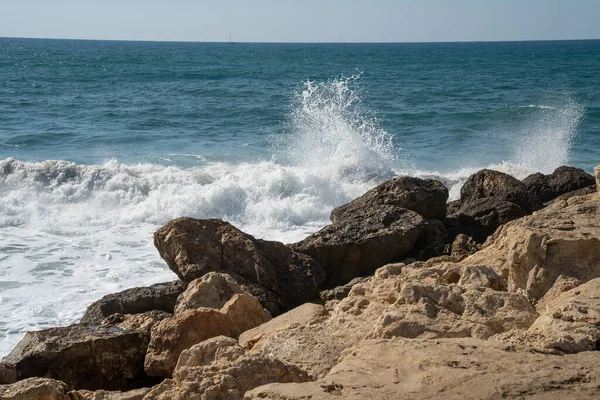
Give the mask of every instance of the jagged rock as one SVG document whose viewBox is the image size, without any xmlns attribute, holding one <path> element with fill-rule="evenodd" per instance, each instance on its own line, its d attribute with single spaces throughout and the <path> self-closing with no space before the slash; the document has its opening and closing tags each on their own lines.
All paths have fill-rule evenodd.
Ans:
<svg viewBox="0 0 600 400">
<path fill-rule="evenodd" d="M 142 400 L 146 394 L 150 391 L 150 388 L 141 388 L 125 392 L 121 392 L 100 390 L 95 392 L 84 390 L 75 391 L 68 393 L 72 396 L 73 400 L 138 400 Z"/>
<path fill-rule="evenodd" d="M 466 266 L 461 268 L 461 276 L 457 283 L 461 288 L 468 288 L 487 287 L 497 291 L 507 291 L 508 285 L 505 279 L 500 276 L 492 269 L 486 266 Z"/>
<path fill-rule="evenodd" d="M 370 278 L 368 277 L 358 277 L 353 279 L 349 282 L 343 285 L 335 287 L 335 288 L 328 290 L 321 291 L 320 295 L 321 299 L 326 301 L 335 300 L 341 300 L 348 296 L 353 286 Z"/>
<path fill-rule="evenodd" d="M 324 319 L 328 316 L 328 312 L 322 305 L 306 303 L 271 320 L 252 329 L 246 331 L 239 336 L 239 344 L 243 347 L 251 346 L 267 334 L 271 334 L 277 330 L 284 329 L 296 324 L 304 326 L 311 324 Z"/>
<path fill-rule="evenodd" d="M 220 310 L 209 308 L 202 308 L 184 311 L 160 322 L 153 327 L 144 365 L 147 375 L 161 377 L 171 377 L 179 357 L 183 350 L 187 349 L 196 344 L 213 337 L 221 335 L 232 337 L 236 337 L 246 330 L 253 328 L 269 320 L 269 315 L 262 307 L 258 299 L 248 294 L 235 294 Z"/>
<path fill-rule="evenodd" d="M 144 359 L 150 336 L 149 330 L 155 321 L 151 315 L 138 314 L 133 316 L 123 316 L 124 320 L 116 325 L 98 326 L 81 324 L 32 332 L 27 332 L 25 336 L 5 359 L 15 365 L 18 379 L 33 377 L 46 377 L 64 381 L 71 389 L 108 390 L 125 390 L 143 386 L 155 382 L 145 375 L 143 367 Z"/>
<path fill-rule="evenodd" d="M 385 182 L 358 198 L 345 205 L 335 208 L 331 214 L 331 220 L 334 224 L 358 214 L 367 212 L 371 208 L 377 209 L 382 205 L 393 205 L 414 211 L 427 219 L 443 219 L 446 214 L 446 202 L 448 198 L 448 189 L 440 182 L 436 180 L 427 180 L 411 177 L 399 177 Z"/>
<path fill-rule="evenodd" d="M 318 298 L 318 291 L 324 279 L 324 271 L 316 261 L 306 255 L 291 250 L 281 243 L 256 239 L 242 232 L 226 222 L 214 219 L 204 220 L 189 218 L 180 218 L 169 222 L 155 232 L 154 241 L 159 253 L 169 266 L 184 282 L 188 283 L 212 271 L 228 273 L 233 276 L 238 275 L 257 287 L 270 292 L 259 298 L 264 301 L 263 305 L 274 315 L 308 301 Z M 273 297 L 277 298 L 277 306 L 271 301 Z"/>
<path fill-rule="evenodd" d="M 245 355 L 243 349 L 237 345 L 236 341 L 230 338 L 219 336 L 195 345 L 182 353 L 173 374 L 173 379 L 168 379 L 156 386 L 146 395 L 145 400 L 185 400 L 190 399 L 215 400 L 220 399 L 241 400 L 245 392 L 258 386 L 273 382 L 306 382 L 309 378 L 304 372 L 293 366 L 289 366 L 274 358 L 254 355 Z"/>
<path fill-rule="evenodd" d="M 463 256 L 470 255 L 481 249 L 481 246 L 471 237 L 464 234 L 458 234 L 452 243 L 450 249 L 450 254 L 453 256 Z"/>
<path fill-rule="evenodd" d="M 65 383 L 52 379 L 34 377 L 36 378 L 28 378 L 9 385 L 0 385 L 0 399 L 5 400 L 72 400 L 72 398 L 67 394 L 68 388 Z"/>
<path fill-rule="evenodd" d="M 590 186 L 579 189 L 559 195 L 559 196 L 549 201 L 543 203 L 546 207 L 552 204 L 556 201 L 560 199 L 564 199 L 577 196 L 583 196 L 595 193 L 597 192 L 596 186 L 595 184 Z"/>
<path fill-rule="evenodd" d="M 537 195 L 542 202 L 547 202 L 561 195 L 581 189 L 595 184 L 594 177 L 583 170 L 574 167 L 562 166 L 556 169 L 552 174 L 546 175 L 540 173 L 536 173 L 528 176 L 522 181 L 529 190 Z"/>
<path fill-rule="evenodd" d="M 600 165 L 594 168 L 595 178 L 596 187 L 598 192 L 600 192 Z"/>
<path fill-rule="evenodd" d="M 346 283 L 355 277 L 369 275 L 376 269 L 390 262 L 400 260 L 412 250 L 423 230 L 424 219 L 415 212 L 392 205 L 383 205 L 376 208 L 370 208 L 361 213 L 353 214 L 342 221 L 327 226 L 318 232 L 291 246 L 294 250 L 307 254 L 316 260 L 325 268 L 326 274 L 325 288 L 332 288 Z"/>
<path fill-rule="evenodd" d="M 583 283 L 578 279 L 570 277 L 566 277 L 562 275 L 559 275 L 554 284 L 535 305 L 537 312 L 541 315 L 546 314 L 553 305 L 556 300 L 561 294 L 574 288 L 581 285 Z"/>
<path fill-rule="evenodd" d="M 273 384 L 258 387 L 246 393 L 244 400 L 325 400 L 346 399 L 350 400 L 369 399 L 388 400 L 407 399 L 496 399 L 507 398 L 564 399 L 597 399 L 600 382 L 597 353 L 591 352 L 562 356 L 543 354 L 522 347 L 469 338 L 436 340 L 416 339 L 369 340 L 345 352 L 343 357 L 329 373 L 317 382 Z"/>
<path fill-rule="evenodd" d="M 180 313 L 186 310 L 191 310 L 203 307 L 210 308 L 221 309 L 225 304 L 235 294 L 241 294 L 245 292 L 235 279 L 227 274 L 214 272 L 210 272 L 200 278 L 196 279 L 190 283 L 185 291 L 178 297 L 174 312 Z"/>
<path fill-rule="evenodd" d="M 17 376 L 16 370 L 14 365 L 7 362 L 0 361 L 0 385 L 9 384 L 16 382 Z"/>
<path fill-rule="evenodd" d="M 525 294 L 534 303 L 541 299 L 552 286 L 560 275 L 586 282 L 591 279 L 600 277 L 600 236 L 600 200 L 597 194 L 581 197 L 574 197 L 556 202 L 550 206 L 531 215 L 504 225 L 490 238 L 483 249 L 462 261 L 463 265 L 487 265 L 507 280 L 509 290 Z"/>
<path fill-rule="evenodd" d="M 442 222 L 438 220 L 425 220 L 421 225 L 421 233 L 417 241 L 408 255 L 413 257 L 417 260 L 424 261 L 434 257 L 443 255 L 448 244 L 449 238 L 446 228 Z"/>
<path fill-rule="evenodd" d="M 90 305 L 80 323 L 95 324 L 99 324 L 105 318 L 115 313 L 122 314 L 134 314 L 157 310 L 167 312 L 172 314 L 178 297 L 185 289 L 184 283 L 180 281 L 161 283 L 146 287 L 140 287 L 128 289 L 117 293 L 107 295 Z"/>
</svg>

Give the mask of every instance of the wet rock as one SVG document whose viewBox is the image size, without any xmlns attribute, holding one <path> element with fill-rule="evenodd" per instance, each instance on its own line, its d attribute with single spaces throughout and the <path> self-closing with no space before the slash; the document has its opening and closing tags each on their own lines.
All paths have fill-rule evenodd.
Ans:
<svg viewBox="0 0 600 400">
<path fill-rule="evenodd" d="M 291 246 L 295 250 L 306 254 L 318 261 L 325 268 L 326 274 L 325 288 L 332 288 L 346 283 L 356 277 L 368 275 L 378 268 L 390 262 L 402 259 L 412 250 L 423 231 L 423 218 L 415 212 L 392 205 L 385 205 L 375 208 L 369 208 L 360 213 L 349 215 L 346 219 L 327 226 L 318 232 Z"/>
<path fill-rule="evenodd" d="M 167 312 L 172 314 L 178 297 L 184 291 L 185 287 L 184 283 L 180 281 L 161 283 L 146 287 L 140 287 L 128 289 L 121 292 L 107 295 L 90 305 L 80 323 L 95 324 L 99 324 L 105 318 L 115 313 L 122 314 L 134 314 L 157 310 Z"/>
<path fill-rule="evenodd" d="M 382 205 L 392 205 L 414 211 L 427 219 L 443 219 L 446 214 L 446 202 L 448 198 L 448 189 L 440 182 L 432 179 L 427 180 L 411 177 L 399 177 L 385 182 L 358 198 L 345 205 L 335 208 L 331 214 L 331 220 L 334 224 L 343 220 L 350 218 L 354 215 L 366 212 L 369 213 L 370 208 L 378 209 Z"/>
<path fill-rule="evenodd" d="M 161 377 L 171 377 L 181 352 L 196 344 L 213 337 L 221 335 L 232 337 L 238 337 L 242 332 L 255 327 L 269 320 L 269 316 L 256 298 L 248 294 L 235 294 L 220 310 L 209 308 L 202 308 L 184 311 L 160 322 L 153 327 L 144 365 L 147 375 Z"/>
<path fill-rule="evenodd" d="M 250 283 L 251 289 L 264 292 L 257 295 L 271 314 L 275 315 L 286 309 L 292 308 L 307 301 L 318 298 L 318 290 L 324 279 L 323 269 L 316 261 L 306 255 L 291 250 L 281 243 L 257 239 L 240 231 L 227 222 L 215 219 L 201 220 L 190 218 L 180 218 L 170 222 L 156 231 L 154 238 L 155 244 L 161 256 L 169 266 L 184 282 L 188 283 L 212 271 L 228 273 L 233 276 L 240 276 Z M 272 298 L 277 298 L 277 305 L 273 304 Z"/>
<path fill-rule="evenodd" d="M 591 186 L 595 184 L 594 177 L 583 170 L 578 168 L 566 166 L 561 166 L 555 170 L 552 174 L 545 175 L 540 173 L 532 174 L 522 180 L 528 190 L 537 195 L 542 202 L 547 202 L 561 195 Z"/>
<path fill-rule="evenodd" d="M 67 394 L 68 388 L 65 383 L 53 379 L 43 378 L 28 378 L 9 385 L 0 385 L 0 399 L 5 400 L 72 400 L 72 398 Z"/>
<path fill-rule="evenodd" d="M 9 384 L 15 383 L 17 379 L 17 375 L 16 371 L 15 366 L 7 362 L 0 361 L 0 385 Z"/>
</svg>

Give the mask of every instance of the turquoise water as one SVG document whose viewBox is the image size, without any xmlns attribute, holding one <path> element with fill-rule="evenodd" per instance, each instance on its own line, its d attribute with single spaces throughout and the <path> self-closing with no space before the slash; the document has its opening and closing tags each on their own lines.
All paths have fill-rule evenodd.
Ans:
<svg viewBox="0 0 600 400">
<path fill-rule="evenodd" d="M 359 195 L 381 181 L 402 173 L 443 179 L 455 198 L 467 175 L 487 166 L 521 177 L 536 171 L 548 172 L 566 163 L 590 170 L 599 163 L 600 101 L 600 41 L 413 44 L 251 44 L 119 42 L 17 39 L 0 39 L 0 324 L 0 356 L 8 352 L 27 330 L 72 323 L 80 317 L 87 304 L 108 292 L 175 278 L 152 247 L 152 231 L 175 216 L 220 217 L 259 237 L 294 242 L 326 224 L 331 209 Z"/>
</svg>

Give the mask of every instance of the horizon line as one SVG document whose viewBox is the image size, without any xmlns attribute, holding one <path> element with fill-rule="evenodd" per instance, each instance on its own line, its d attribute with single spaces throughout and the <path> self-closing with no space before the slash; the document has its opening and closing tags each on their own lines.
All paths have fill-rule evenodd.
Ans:
<svg viewBox="0 0 600 400">
<path fill-rule="evenodd" d="M 459 40 L 437 41 L 233 41 L 234 44 L 329 44 L 415 44 L 470 43 L 488 43 L 531 42 L 579 41 L 591 41 L 600 40 L 600 38 L 571 38 L 563 39 L 512 39 L 506 40 L 502 39 L 488 40 Z M 130 42 L 167 43 L 195 43 L 218 44 L 229 44 L 229 41 L 213 41 L 191 40 L 165 40 L 143 39 L 108 39 L 86 38 L 48 37 L 7 36 L 0 36 L 0 39 L 19 39 L 42 40 L 59 40 L 82 41 Z"/>
</svg>

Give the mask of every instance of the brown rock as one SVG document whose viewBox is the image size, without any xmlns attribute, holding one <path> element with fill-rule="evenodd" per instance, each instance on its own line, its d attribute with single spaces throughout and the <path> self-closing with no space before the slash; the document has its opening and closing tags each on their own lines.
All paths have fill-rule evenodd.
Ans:
<svg viewBox="0 0 600 400">
<path fill-rule="evenodd" d="M 150 388 L 141 388 L 125 392 L 107 391 L 101 390 L 93 392 L 92 391 L 82 390 L 68 393 L 75 399 L 78 400 L 142 400 L 146 394 L 150 391 Z"/>
<path fill-rule="evenodd" d="M 289 309 L 310 300 L 318 298 L 318 290 L 324 278 L 324 272 L 320 265 L 308 256 L 291 250 L 281 243 L 261 240 L 255 238 L 240 231 L 228 223 L 220 220 L 200 220 L 189 218 L 179 218 L 158 229 L 154 236 L 155 245 L 169 266 L 183 281 L 188 283 L 212 271 L 227 273 L 235 277 L 239 275 L 249 282 L 265 289 L 278 298 L 280 308 L 276 308 L 271 301 L 258 295 L 264 301 L 263 305 L 273 314 L 278 314 L 282 310 Z"/>
<path fill-rule="evenodd" d="M 236 337 L 246 330 L 253 328 L 269 320 L 268 314 L 262 307 L 259 301 L 254 297 L 248 294 L 236 294 L 219 310 L 208 308 L 202 308 L 184 311 L 171 318 L 165 319 L 153 327 L 144 365 L 149 376 L 170 377 L 182 351 L 207 339 L 220 335 Z"/>
<path fill-rule="evenodd" d="M 140 287 L 128 289 L 118 293 L 110 294 L 91 304 L 86 311 L 86 312 L 80 323 L 95 324 L 99 324 L 105 318 L 115 313 L 122 314 L 134 314 L 157 310 L 167 312 L 173 314 L 177 297 L 184 291 L 185 287 L 184 283 L 180 281 L 161 283 L 146 287 Z"/>
<path fill-rule="evenodd" d="M 446 202 L 448 198 L 448 190 L 441 182 L 434 180 L 427 180 L 411 177 L 399 177 L 383 183 L 367 192 L 367 193 L 345 205 L 335 208 L 331 214 L 331 220 L 334 224 L 346 219 L 350 218 L 354 215 L 366 212 L 370 208 L 378 209 L 382 205 L 392 205 L 414 211 L 427 219 L 443 219 L 446 214 Z"/>
<path fill-rule="evenodd" d="M 0 385 L 0 399 L 5 400 L 72 400 L 72 398 L 67 394 L 68 388 L 65 383 L 52 379 L 44 378 L 28 378 L 9 385 Z"/>
<path fill-rule="evenodd" d="M 472 238 L 464 234 L 458 234 L 452 243 L 450 250 L 450 254 L 454 256 L 460 256 L 471 255 L 477 251 L 482 247 Z"/>
<path fill-rule="evenodd" d="M 235 279 L 227 274 L 214 272 L 210 272 L 200 278 L 196 279 L 190 283 L 185 291 L 178 297 L 175 309 L 175 313 L 180 313 L 186 310 L 192 310 L 200 308 L 210 308 L 221 309 L 225 304 L 235 294 L 241 294 L 245 292 Z"/>
<path fill-rule="evenodd" d="M 0 385 L 9 384 L 15 383 L 17 379 L 17 375 L 16 371 L 15 366 L 7 362 L 0 361 Z"/>
<path fill-rule="evenodd" d="M 258 386 L 273 382 L 305 382 L 309 379 L 305 373 L 295 367 L 286 365 L 280 361 L 273 358 L 254 355 L 245 355 L 243 349 L 237 345 L 235 340 L 221 336 L 213 338 L 195 345 L 182 353 L 173 375 L 173 379 L 167 379 L 161 384 L 156 386 L 146 395 L 145 400 L 185 400 L 190 399 L 215 400 L 220 399 L 241 400 L 245 392 Z"/>
<path fill-rule="evenodd" d="M 358 276 L 370 275 L 376 269 L 390 262 L 400 260 L 411 251 L 422 233 L 423 218 L 416 213 L 412 211 L 392 205 L 384 205 L 377 208 L 370 208 L 359 214 L 354 214 L 341 222 L 330 225 L 291 247 L 297 251 L 307 254 L 315 259 L 325 268 L 326 274 L 325 288 L 332 288 L 343 284 Z"/>
<path fill-rule="evenodd" d="M 292 400 L 301 399 L 322 400 L 347 399 L 351 400 L 366 399 L 394 400 L 399 399 L 495 399 L 508 398 L 557 399 L 597 399 L 600 376 L 597 366 L 597 354 L 590 352 L 566 356 L 554 356 L 530 351 L 526 348 L 470 338 L 457 339 L 415 340 L 400 339 L 367 341 L 356 347 L 348 350 L 338 364 L 324 377 L 317 382 L 278 384 L 270 384 L 247 391 L 244 400 Z"/>
<path fill-rule="evenodd" d="M 594 177 L 583 170 L 574 167 L 562 166 L 556 169 L 552 174 L 546 175 L 540 173 L 532 174 L 522 180 L 528 190 L 536 194 L 542 202 L 547 202 L 561 195 L 588 187 L 595 184 Z"/>
<path fill-rule="evenodd" d="M 321 291 L 320 295 L 321 299 L 325 301 L 336 300 L 341 300 L 347 297 L 351 290 L 353 286 L 357 284 L 365 281 L 369 279 L 369 277 L 358 277 L 353 279 L 344 285 L 338 286 L 332 289 Z"/>
<path fill-rule="evenodd" d="M 594 168 L 595 180 L 597 190 L 600 192 L 600 165 Z"/>
<path fill-rule="evenodd" d="M 145 374 L 143 368 L 144 359 L 150 336 L 149 329 L 155 321 L 151 316 L 150 315 L 124 316 L 125 320 L 120 324 L 104 326 L 82 325 L 82 324 L 27 333 L 21 341 L 5 359 L 15 365 L 19 379 L 34 377 L 44 377 L 58 379 L 66 383 L 71 389 L 110 390 L 125 390 L 153 383 Z"/>
</svg>

